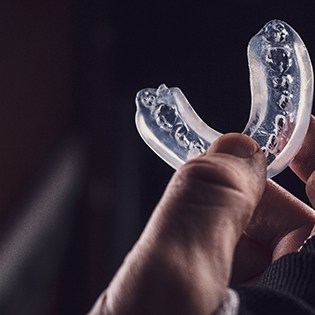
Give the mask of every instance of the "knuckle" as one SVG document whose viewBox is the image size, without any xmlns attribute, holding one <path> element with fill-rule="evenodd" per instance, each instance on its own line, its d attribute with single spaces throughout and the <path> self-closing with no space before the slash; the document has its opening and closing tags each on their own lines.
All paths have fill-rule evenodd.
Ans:
<svg viewBox="0 0 315 315">
<path fill-rule="evenodd" d="M 241 169 L 234 166 L 233 163 L 225 163 L 221 160 L 219 164 L 218 161 L 196 159 L 188 161 L 179 171 L 179 176 L 188 183 L 196 184 L 197 183 L 202 183 L 215 184 L 239 190 L 240 186 L 239 179 L 241 175 Z"/>
</svg>

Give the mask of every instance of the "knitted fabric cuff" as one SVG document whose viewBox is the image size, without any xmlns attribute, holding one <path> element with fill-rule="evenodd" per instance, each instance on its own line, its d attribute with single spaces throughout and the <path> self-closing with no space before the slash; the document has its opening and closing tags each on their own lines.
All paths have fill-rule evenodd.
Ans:
<svg viewBox="0 0 315 315">
<path fill-rule="evenodd" d="M 272 264 L 265 272 L 259 281 L 258 286 L 267 288 L 301 299 L 310 305 L 315 306 L 315 235 L 307 240 L 299 252 L 289 254 L 282 257 Z"/>
</svg>

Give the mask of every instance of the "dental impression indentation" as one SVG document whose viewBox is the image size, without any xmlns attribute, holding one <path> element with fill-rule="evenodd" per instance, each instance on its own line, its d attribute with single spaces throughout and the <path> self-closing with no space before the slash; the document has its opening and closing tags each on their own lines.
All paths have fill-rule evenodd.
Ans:
<svg viewBox="0 0 315 315">
<path fill-rule="evenodd" d="M 313 95 L 313 74 L 311 62 L 306 48 L 298 34 L 287 23 L 277 20 L 272 20 L 264 26 L 262 30 L 251 39 L 248 46 L 248 59 L 250 74 L 250 81 L 252 100 L 250 117 L 243 133 L 251 137 L 259 144 L 267 159 L 267 176 L 271 178 L 281 172 L 290 163 L 301 147 L 309 125 Z M 188 160 L 206 151 L 213 141 L 218 138 L 221 134 L 207 125 L 199 118 L 179 88 L 168 88 L 163 84 L 157 89 L 148 88 L 139 91 L 136 97 L 137 110 L 136 115 L 136 126 L 141 136 L 151 149 L 170 165 L 176 169 Z"/>
</svg>

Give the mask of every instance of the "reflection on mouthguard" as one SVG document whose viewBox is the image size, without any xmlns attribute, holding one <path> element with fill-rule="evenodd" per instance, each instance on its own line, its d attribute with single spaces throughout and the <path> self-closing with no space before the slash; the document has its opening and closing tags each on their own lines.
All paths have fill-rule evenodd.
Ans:
<svg viewBox="0 0 315 315">
<path fill-rule="evenodd" d="M 313 74 L 311 62 L 306 48 L 298 34 L 287 23 L 277 20 L 272 20 L 264 26 L 262 30 L 250 40 L 248 47 L 248 59 L 250 74 L 250 81 L 252 100 L 250 118 L 243 132 L 257 142 L 266 156 L 268 165 L 267 176 L 270 178 L 281 172 L 290 163 L 301 147 L 309 125 L 313 94 Z M 170 165 L 176 169 L 188 160 L 206 151 L 213 141 L 222 135 L 205 124 L 195 112 L 179 88 L 168 88 L 163 84 L 157 89 L 147 88 L 138 92 L 136 98 L 137 111 L 136 116 L 137 129 L 144 140 L 151 148 L 156 153 Z"/>
</svg>

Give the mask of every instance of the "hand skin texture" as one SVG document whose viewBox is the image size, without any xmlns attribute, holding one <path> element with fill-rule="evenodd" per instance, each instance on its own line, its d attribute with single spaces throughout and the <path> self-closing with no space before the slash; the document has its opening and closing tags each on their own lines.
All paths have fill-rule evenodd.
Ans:
<svg viewBox="0 0 315 315">
<path fill-rule="evenodd" d="M 260 149 L 252 139 L 240 134 L 227 134 L 218 139 L 205 154 L 187 163 L 175 173 L 140 238 L 128 255 L 109 286 L 100 297 L 89 314 L 124 315 L 186 314 L 207 315 L 212 314 L 221 304 L 225 297 L 227 288 L 230 284 L 255 283 L 255 279 L 262 273 L 271 262 L 286 254 L 297 250 L 308 236 L 314 232 L 315 215 L 313 210 L 271 180 L 266 181 L 266 161 Z M 306 191 L 313 206 L 315 199 L 315 119 L 312 117 L 308 134 L 301 150 L 291 165 L 292 170 L 306 183 Z"/>
</svg>

